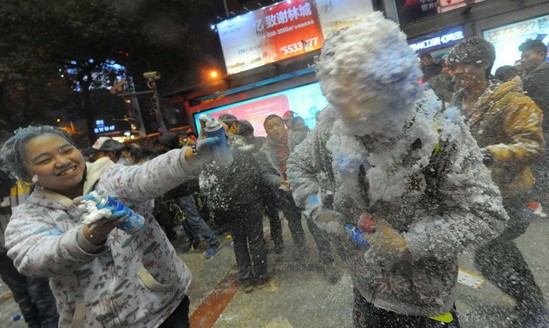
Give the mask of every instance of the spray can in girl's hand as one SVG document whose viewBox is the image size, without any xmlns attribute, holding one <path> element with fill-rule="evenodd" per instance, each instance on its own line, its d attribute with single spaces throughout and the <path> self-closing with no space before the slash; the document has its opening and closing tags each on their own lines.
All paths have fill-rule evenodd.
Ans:
<svg viewBox="0 0 549 328">
<path fill-rule="evenodd" d="M 105 196 L 97 205 L 98 209 L 105 207 L 110 208 L 114 208 L 113 213 L 121 211 L 125 212 L 127 216 L 127 220 L 123 223 L 116 227 L 125 231 L 130 234 L 136 232 L 144 226 L 145 221 L 144 217 L 136 213 L 124 204 L 117 200 L 109 196 Z"/>
<path fill-rule="evenodd" d="M 230 165 L 232 163 L 233 159 L 232 153 L 228 144 L 226 135 L 223 127 L 217 119 L 207 115 L 203 114 L 199 116 L 199 120 L 204 123 L 204 131 L 207 138 L 206 140 L 202 141 L 203 147 L 210 147 L 209 151 L 210 151 L 214 161 L 221 165 L 226 166 Z M 207 141 L 210 140 L 211 142 Z"/>
<path fill-rule="evenodd" d="M 117 226 L 118 229 L 122 229 L 128 233 L 134 233 L 143 227 L 145 223 L 144 217 L 136 213 L 120 201 L 108 195 L 101 195 L 95 191 L 83 196 L 83 203 L 87 204 L 88 215 L 85 217 L 83 222 L 87 224 L 92 224 L 103 216 L 100 212 L 104 209 L 106 209 L 116 217 L 126 217 L 125 221 Z"/>
</svg>

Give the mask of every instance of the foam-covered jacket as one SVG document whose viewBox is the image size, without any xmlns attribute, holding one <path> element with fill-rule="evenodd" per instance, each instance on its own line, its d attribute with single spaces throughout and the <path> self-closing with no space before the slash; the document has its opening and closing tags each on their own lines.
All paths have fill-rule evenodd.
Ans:
<svg viewBox="0 0 549 328">
<path fill-rule="evenodd" d="M 345 128 L 331 109 L 327 109 L 315 128 L 288 159 L 288 178 L 296 203 L 308 211 L 318 206 L 318 195 L 326 188 L 334 193 L 333 208 L 339 215 L 339 224 L 350 223 L 356 224 L 362 213 L 371 216 L 378 222 L 388 223 L 406 239 L 407 251 L 395 255 L 375 246 L 366 250 L 354 244 L 343 234 L 338 233 L 346 264 L 356 289 L 375 306 L 406 315 L 432 316 L 446 313 L 454 306 L 458 269 L 458 255 L 467 249 L 481 244 L 497 236 L 504 228 L 508 217 L 501 204 L 501 196 L 486 167 L 482 164 L 479 149 L 464 123 L 457 109 L 450 109 L 434 115 L 440 106 L 433 94 L 417 104 L 415 116 L 398 136 L 386 142 L 345 134 Z M 327 188 L 319 185 L 321 175 L 327 181 Z M 325 223 L 313 215 L 318 225 L 326 229 Z"/>
<path fill-rule="evenodd" d="M 270 188 L 277 190 L 279 186 L 279 180 L 286 179 L 282 171 L 282 165 L 276 151 L 275 147 L 268 142 L 269 138 L 267 135 L 267 141 L 264 142 L 257 156 L 259 163 L 262 169 L 264 179 Z M 304 140 L 308 133 L 304 131 L 288 131 L 288 147 L 290 154 L 294 152 L 296 146 L 300 144 Z"/>
<path fill-rule="evenodd" d="M 191 273 L 179 258 L 152 214 L 152 200 L 197 174 L 197 168 L 184 161 L 184 150 L 172 150 L 141 165 L 130 166 L 115 164 L 107 158 L 86 164 L 84 195 L 94 190 L 118 197 L 121 201 L 146 218 L 146 222 L 143 228 L 133 234 L 128 234 L 121 230 L 114 229 L 103 246 L 95 246 L 86 242 L 82 234 L 82 222 L 83 213 L 71 200 L 57 193 L 37 187 L 26 201 L 15 209 L 6 231 L 6 241 L 8 252 L 18 270 L 24 275 L 49 277 L 51 287 L 57 301 L 61 327 L 158 327 L 177 307 L 185 295 L 191 280 Z"/>
<path fill-rule="evenodd" d="M 469 127 L 480 148 L 485 148 L 493 155 L 493 164 L 489 165 L 494 182 L 498 185 L 503 196 L 512 196 L 528 191 L 534 184 L 534 179 L 529 166 L 539 160 L 543 153 L 544 147 L 543 133 L 541 128 L 542 112 L 530 97 L 524 95 L 521 88 L 520 79 L 517 78 L 502 84 L 491 83 L 470 111 L 463 109 Z M 463 92 L 458 92 L 453 101 L 459 107 L 463 98 Z"/>
<path fill-rule="evenodd" d="M 253 154 L 254 145 L 248 145 L 240 138 L 233 138 L 231 146 L 231 151 L 234 159 L 232 163 L 227 166 L 220 165 L 215 162 L 204 164 L 200 177 L 200 181 L 201 191 L 208 193 L 208 205 L 211 209 L 222 210 L 229 210 L 233 207 L 245 206 L 251 203 L 259 202 L 261 198 L 259 192 L 261 181 L 261 173 L 259 165 Z"/>
</svg>

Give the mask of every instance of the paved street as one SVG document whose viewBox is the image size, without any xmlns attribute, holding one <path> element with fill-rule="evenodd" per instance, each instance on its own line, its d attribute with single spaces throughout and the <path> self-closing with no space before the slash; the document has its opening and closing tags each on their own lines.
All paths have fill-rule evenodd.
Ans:
<svg viewBox="0 0 549 328">
<path fill-rule="evenodd" d="M 193 273 L 193 280 L 189 292 L 193 327 L 238 328 L 285 328 L 332 327 L 343 328 L 352 327 L 351 316 L 352 298 L 350 277 L 345 273 L 337 284 L 331 285 L 326 282 L 315 264 L 317 260 L 315 251 L 305 258 L 294 252 L 289 232 L 285 223 L 284 234 L 286 245 L 286 253 L 281 256 L 269 254 L 269 266 L 274 275 L 271 284 L 261 289 L 256 289 L 250 294 L 245 294 L 240 288 L 235 278 L 236 269 L 233 251 L 229 240 L 217 256 L 205 261 L 199 252 L 180 254 Z M 460 316 L 461 326 L 465 328 L 503 328 L 507 326 L 505 319 L 512 314 L 513 300 L 502 293 L 490 283 L 486 282 L 478 289 L 459 284 L 457 308 Z M 527 233 L 517 240 L 539 283 L 545 294 L 549 295 L 547 252 L 549 248 L 549 222 L 537 219 L 531 225 Z M 0 304 L 0 327 L 25 327 L 23 319 L 13 322 L 12 317 L 20 312 L 11 298 Z M 472 263 L 472 256 L 467 254 L 461 257 L 461 268 L 473 274 L 477 273 Z M 1 299 L 6 297 L 8 292 L 3 283 L 0 289 Z M 308 235 L 308 242 L 313 250 L 313 239 Z M 176 240 L 175 245 L 180 249 L 180 243 Z"/>
</svg>

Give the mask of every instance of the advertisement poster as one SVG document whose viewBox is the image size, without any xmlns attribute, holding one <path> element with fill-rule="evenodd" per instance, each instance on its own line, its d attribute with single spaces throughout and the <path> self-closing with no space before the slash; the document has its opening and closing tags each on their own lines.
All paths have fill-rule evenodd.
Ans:
<svg viewBox="0 0 549 328">
<path fill-rule="evenodd" d="M 537 39 L 549 45 L 549 14 L 535 18 L 483 31 L 483 37 L 494 45 L 496 52 L 496 60 L 493 68 L 493 72 L 502 65 L 514 65 L 517 60 L 520 60 L 521 54 L 518 48 L 523 42 L 532 39 Z M 547 57 L 545 61 L 549 61 Z"/>
<path fill-rule="evenodd" d="M 409 22 L 417 20 L 437 14 L 437 0 L 395 0 L 395 4 L 398 12 L 399 20 L 401 24 L 405 24 Z"/>
<path fill-rule="evenodd" d="M 330 34 L 342 28 L 350 26 L 355 24 L 366 17 L 370 13 L 374 10 L 370 1 L 358 0 L 316 0 L 316 6 L 319 13 L 320 21 L 322 29 L 322 32 L 325 38 Z"/>
<path fill-rule="evenodd" d="M 287 0 L 222 22 L 216 25 L 223 51 L 227 71 L 229 75 L 234 74 L 270 63 L 290 58 L 312 51 L 320 49 L 325 37 L 330 33 L 339 29 L 356 23 L 373 10 L 370 1 L 355 0 Z"/>
<path fill-rule="evenodd" d="M 302 117 L 309 128 L 313 128 L 316 123 L 315 117 L 317 112 L 325 108 L 327 101 L 321 92 L 319 83 L 313 83 L 268 95 L 200 112 L 194 114 L 194 118 L 197 129 L 201 128 L 198 118 L 201 114 L 206 114 L 211 115 L 216 118 L 223 114 L 231 114 L 235 116 L 239 119 L 247 120 L 253 125 L 255 136 L 265 136 L 266 134 L 263 125 L 264 119 L 269 115 L 276 114 L 282 117 L 286 111 L 292 111 L 296 112 L 298 116 Z"/>
<path fill-rule="evenodd" d="M 223 22 L 217 25 L 223 51 L 228 74 L 233 74 L 269 63 L 281 60 L 302 54 L 308 51 L 319 49 L 323 41 L 321 27 L 314 0 L 294 0 L 279 3 Z"/>
<path fill-rule="evenodd" d="M 477 3 L 484 1 L 485 0 L 439 0 L 440 2 L 438 10 L 439 13 L 441 13 L 467 6 L 468 4 L 472 4 Z"/>
<path fill-rule="evenodd" d="M 484 1 L 486 0 L 395 0 L 395 4 L 398 14 L 400 23 L 403 24 L 414 21 L 440 13 L 442 13 Z"/>
</svg>

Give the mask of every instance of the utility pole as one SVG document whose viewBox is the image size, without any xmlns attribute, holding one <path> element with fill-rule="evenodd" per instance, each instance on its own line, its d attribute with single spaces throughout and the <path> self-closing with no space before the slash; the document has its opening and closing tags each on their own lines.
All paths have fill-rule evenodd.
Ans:
<svg viewBox="0 0 549 328">
<path fill-rule="evenodd" d="M 225 12 L 227 18 L 229 18 L 229 12 L 227 4 L 227 0 L 223 0 Z"/>
<path fill-rule="evenodd" d="M 117 82 L 111 87 L 110 92 L 114 95 L 116 95 L 124 98 L 124 102 L 129 105 L 129 109 L 127 109 L 127 113 L 130 119 L 126 118 L 126 114 L 124 119 L 119 119 L 117 120 L 125 121 L 132 125 L 132 131 L 133 129 L 133 123 L 129 120 L 136 122 L 138 126 L 138 132 L 141 137 L 146 135 L 145 127 L 143 121 L 139 103 L 137 97 L 138 94 L 143 94 L 143 92 L 136 92 L 134 83 L 132 77 L 128 76 L 122 80 Z M 152 91 L 148 91 L 145 93 L 152 93 Z"/>
<path fill-rule="evenodd" d="M 135 86 L 132 77 L 127 77 L 128 83 L 128 91 L 131 93 L 130 97 L 131 99 L 131 103 L 133 111 L 132 116 L 135 117 L 138 125 L 138 131 L 140 136 L 145 136 L 146 134 L 139 103 L 137 97 L 135 93 Z"/>
<path fill-rule="evenodd" d="M 146 72 L 142 75 L 147 79 L 147 86 L 152 90 L 153 94 L 153 99 L 152 97 L 153 102 L 154 110 L 159 128 L 160 133 L 163 134 L 167 132 L 167 128 L 163 118 L 161 107 L 156 84 L 156 81 L 160 79 L 160 73 L 155 71 L 150 72 Z"/>
</svg>

